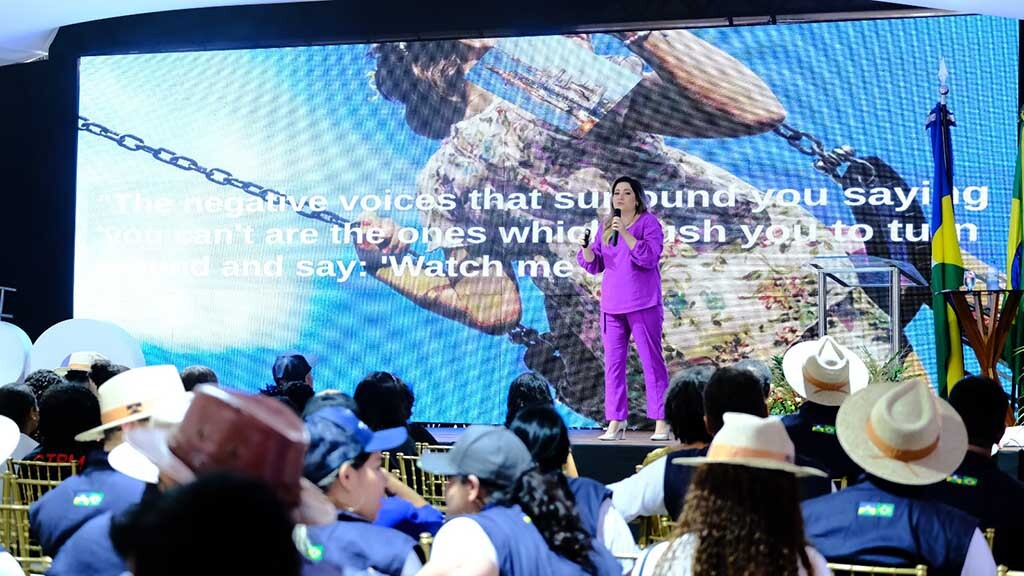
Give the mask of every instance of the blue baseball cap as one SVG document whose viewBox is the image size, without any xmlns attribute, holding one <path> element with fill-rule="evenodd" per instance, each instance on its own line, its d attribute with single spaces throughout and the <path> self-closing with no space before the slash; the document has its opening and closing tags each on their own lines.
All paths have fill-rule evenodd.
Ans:
<svg viewBox="0 0 1024 576">
<path fill-rule="evenodd" d="M 310 442 L 304 461 L 303 474 L 308 480 L 322 487 L 333 481 L 336 473 L 343 464 L 352 460 L 364 453 L 371 453 L 398 447 L 407 440 L 408 432 L 402 427 L 373 431 L 350 410 L 339 406 L 330 406 L 316 411 L 304 420 L 310 435 Z"/>
</svg>

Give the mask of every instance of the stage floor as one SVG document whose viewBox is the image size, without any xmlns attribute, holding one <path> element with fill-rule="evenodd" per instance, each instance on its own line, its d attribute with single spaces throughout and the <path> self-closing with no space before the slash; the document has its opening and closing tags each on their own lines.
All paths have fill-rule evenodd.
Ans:
<svg viewBox="0 0 1024 576">
<path fill-rule="evenodd" d="M 636 468 L 650 451 L 675 443 L 650 440 L 651 431 L 627 431 L 624 440 L 612 441 L 602 441 L 597 438 L 602 434 L 603 430 L 570 430 L 571 449 L 580 475 L 589 477 L 607 484 L 613 483 L 634 473 Z M 454 443 L 465 430 L 464 427 L 432 427 L 428 429 L 440 443 Z"/>
</svg>

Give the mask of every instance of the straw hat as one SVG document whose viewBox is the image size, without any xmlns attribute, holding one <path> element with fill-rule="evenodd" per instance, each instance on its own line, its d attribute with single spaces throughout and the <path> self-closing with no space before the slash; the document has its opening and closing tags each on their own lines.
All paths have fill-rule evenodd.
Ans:
<svg viewBox="0 0 1024 576">
<path fill-rule="evenodd" d="M 671 463 L 694 466 L 704 464 L 728 464 L 788 472 L 800 477 L 805 476 L 814 476 L 827 477 L 826 473 L 818 469 L 796 465 L 794 446 L 781 420 L 774 418 L 764 418 L 742 413 L 728 412 L 723 415 L 723 426 L 712 440 L 706 456 L 675 458 Z"/>
<path fill-rule="evenodd" d="M 185 394 L 184 386 L 175 367 L 171 365 L 160 365 L 132 369 L 114 376 L 101 387 L 98 393 L 101 415 L 101 425 L 76 435 L 75 440 L 81 442 L 95 441 L 103 438 L 104 432 L 127 423 L 150 417 L 154 409 L 162 403 L 176 400 Z"/>
<path fill-rule="evenodd" d="M 128 476 L 150 484 L 157 484 L 159 477 L 159 468 L 147 457 L 126 441 L 115 447 L 108 455 L 108 462 L 112 468 Z M 153 410 L 149 422 L 149 427 L 166 429 L 171 431 L 181 424 L 194 396 L 194 392 L 187 392 L 180 397 L 172 401 L 163 402 Z"/>
<path fill-rule="evenodd" d="M 955 471 L 962 461 L 968 446 L 967 432 L 960 417 L 950 404 L 934 395 L 925 381 L 915 380 L 898 385 L 882 384 L 873 385 L 850 397 L 839 410 L 836 425 L 838 439 L 841 445 L 854 462 L 871 474 L 892 482 L 909 485 L 924 485 L 939 482 Z"/>
<path fill-rule="evenodd" d="M 783 359 L 783 371 L 787 381 L 796 394 L 811 402 L 828 406 L 840 406 L 849 396 L 866 387 L 869 381 L 869 375 L 866 365 L 849 349 L 840 345 L 831 337 L 826 336 L 818 340 L 798 343 L 788 350 Z"/>
<path fill-rule="evenodd" d="M 57 374 L 64 376 L 70 371 L 79 371 L 90 372 L 92 365 L 98 360 L 108 360 L 104 355 L 98 352 L 90 351 L 78 351 L 70 354 L 65 360 L 60 367 L 53 369 Z"/>
</svg>

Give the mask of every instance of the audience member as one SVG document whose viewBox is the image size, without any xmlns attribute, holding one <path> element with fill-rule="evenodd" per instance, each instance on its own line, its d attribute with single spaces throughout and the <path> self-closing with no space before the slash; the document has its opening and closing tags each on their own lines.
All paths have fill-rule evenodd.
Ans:
<svg viewBox="0 0 1024 576">
<path fill-rule="evenodd" d="M 589 534 L 615 555 L 622 557 L 634 555 L 639 551 L 628 525 L 612 504 L 611 491 L 601 483 L 589 478 L 568 478 L 561 472 L 569 454 L 570 441 L 568 431 L 562 418 L 552 406 L 537 403 L 519 411 L 509 427 L 529 450 L 541 473 L 551 476 L 564 488 L 569 500 L 573 502 L 583 525 Z M 627 571 L 632 564 L 631 560 L 625 567 Z"/>
<path fill-rule="evenodd" d="M 704 422 L 703 393 L 707 383 L 718 368 L 712 364 L 698 364 L 683 369 L 671 377 L 665 397 L 665 413 L 672 435 L 676 438 L 677 444 L 662 447 L 652 451 L 644 458 L 643 465 L 645 466 L 668 454 L 679 450 L 705 447 L 712 440 Z"/>
<path fill-rule="evenodd" d="M 738 413 L 726 413 L 724 417 L 724 425 L 712 441 L 706 457 L 675 458 L 673 463 L 699 467 L 694 474 L 677 527 L 670 540 L 647 550 L 639 559 L 634 574 L 638 576 L 661 574 L 708 576 L 723 574 L 748 574 L 822 576 L 831 574 L 825 560 L 805 539 L 799 503 L 797 476 L 813 475 L 826 476 L 823 471 L 794 465 L 794 448 L 781 423 L 777 420 Z"/>
<path fill-rule="evenodd" d="M 52 370 L 44 369 L 34 371 L 26 376 L 24 384 L 31 388 L 38 404 L 41 400 L 46 390 L 55 385 L 67 382 L 63 377 Z"/>
<path fill-rule="evenodd" d="M 98 390 L 102 424 L 77 435 L 75 440 L 84 441 L 104 440 L 104 450 L 92 450 L 87 456 L 82 470 L 45 494 L 29 508 L 29 516 L 31 531 L 41 544 L 43 553 L 51 557 L 56 555 L 64 542 L 88 521 L 108 511 L 116 514 L 139 502 L 146 484 L 111 468 L 107 454 L 122 442 L 122 432 L 143 424 L 155 410 L 165 405 L 185 402 L 186 396 L 176 369 L 172 366 L 149 366 L 128 371 L 114 377 Z"/>
<path fill-rule="evenodd" d="M 836 417 L 840 407 L 848 397 L 866 387 L 869 379 L 868 371 L 864 363 L 849 349 L 840 345 L 832 337 L 827 336 L 819 340 L 799 343 L 789 349 L 783 359 L 783 371 L 788 383 L 795 393 L 806 400 L 796 413 L 783 417 L 783 422 L 795 446 L 797 454 L 818 461 L 832 478 L 846 478 L 851 484 L 858 479 L 862 471 L 841 448 L 835 432 Z"/>
<path fill-rule="evenodd" d="M 385 495 L 386 478 L 381 467 L 381 450 L 392 449 L 404 442 L 408 435 L 403 427 L 373 431 L 350 410 L 332 405 L 314 412 L 305 420 L 311 441 L 305 459 L 304 474 L 307 479 L 321 488 L 338 511 L 337 521 L 330 524 L 309 527 L 307 533 L 309 542 L 320 550 L 320 562 L 362 570 L 369 569 L 392 576 L 413 576 L 423 567 L 416 540 L 396 530 L 371 524 L 376 518 Z"/>
<path fill-rule="evenodd" d="M 508 390 L 505 426 L 507 428 L 520 410 L 531 405 L 538 404 L 554 405 L 554 400 L 549 382 L 542 376 L 533 372 L 528 372 L 520 375 L 512 382 Z"/>
<path fill-rule="evenodd" d="M 435 534 L 443 523 L 443 515 L 439 510 L 432 506 L 419 494 L 388 471 L 384 471 L 387 482 L 386 489 L 388 496 L 384 498 L 373 524 L 398 530 L 413 538 L 418 538 L 424 532 Z M 303 415 L 304 421 L 320 409 L 335 406 L 349 410 L 359 417 L 356 401 L 346 394 L 334 391 L 322 392 L 308 402 Z"/>
<path fill-rule="evenodd" d="M 66 382 L 48 388 L 39 404 L 40 418 L 38 430 L 41 444 L 24 458 L 28 460 L 58 463 L 76 462 L 79 470 L 83 469 L 87 453 L 102 447 L 96 442 L 84 442 L 76 441 L 75 437 L 82 432 L 100 425 L 101 419 L 98 399 L 89 389 L 77 384 Z"/>
<path fill-rule="evenodd" d="M 359 407 L 358 412 L 360 417 L 373 431 L 401 427 L 407 429 L 408 437 L 405 442 L 394 451 L 406 454 L 417 454 L 414 443 L 438 444 L 437 440 L 426 428 L 418 424 L 410 423 L 415 397 L 407 384 L 390 373 L 377 371 L 369 374 L 357 384 L 353 397 Z"/>
<path fill-rule="evenodd" d="M 97 352 L 91 352 L 81 351 L 70 354 L 66 363 L 56 370 L 57 373 L 63 376 L 66 381 L 80 385 L 90 389 L 93 393 L 97 392 L 95 383 L 91 380 L 89 374 L 93 364 L 99 361 L 107 360 L 105 356 Z"/>
<path fill-rule="evenodd" d="M 274 491 L 298 521 L 308 521 L 303 515 L 313 515 L 317 502 L 307 502 L 301 472 L 308 436 L 300 419 L 274 399 L 228 392 L 215 387 L 200 385 L 195 388 L 193 398 L 179 425 L 173 428 L 151 426 L 134 428 L 126 432 L 126 440 L 159 469 L 159 485 L 148 485 L 141 501 L 160 497 L 159 493 L 214 472 L 232 472 L 261 481 Z M 129 513 L 114 514 L 108 511 L 90 520 L 69 538 L 53 561 L 49 576 L 77 575 L 81 574 L 118 575 L 127 570 L 124 561 L 112 544 L 110 532 L 118 530 L 119 523 L 130 520 Z M 182 561 L 198 562 L 205 559 L 189 550 L 178 550 Z M 264 558 L 268 566 L 287 561 L 282 558 Z"/>
<path fill-rule="evenodd" d="M 977 518 L 982 529 L 995 528 L 993 554 L 997 562 L 1015 568 L 1024 567 L 1024 527 L 1024 485 L 999 469 L 994 460 L 992 448 L 1001 438 L 1005 430 L 1005 417 L 1009 404 L 1008 397 L 998 382 L 984 377 L 970 376 L 957 383 L 949 395 L 949 402 L 963 420 L 968 435 L 968 447 L 963 461 L 953 474 L 931 487 L 930 496 L 936 500 L 953 506 Z"/>
<path fill-rule="evenodd" d="M 991 576 L 997 570 L 993 557 L 978 527 L 978 521 L 965 513 L 929 498 L 925 486 L 942 481 L 958 467 L 967 449 L 967 433 L 961 419 L 947 402 L 936 397 L 924 381 L 911 381 L 900 385 L 879 384 L 871 385 L 846 400 L 838 411 L 837 424 L 839 442 L 853 460 L 866 471 L 866 480 L 841 491 L 805 502 L 803 512 L 807 535 L 816 548 L 831 561 L 892 566 L 927 565 L 929 575 Z"/>
<path fill-rule="evenodd" d="M 257 478 L 231 473 L 209 473 L 190 483 L 173 488 L 159 497 L 148 499 L 111 525 L 111 538 L 118 553 L 128 559 L 134 576 L 221 576 L 227 574 L 265 574 L 277 576 L 298 576 L 301 572 L 300 556 L 292 540 L 293 523 L 288 508 L 271 488 Z"/>
<path fill-rule="evenodd" d="M 303 355 L 295 353 L 285 353 L 277 357 L 272 368 L 273 382 L 282 388 L 289 383 L 296 382 L 304 382 L 311 387 L 313 386 L 312 365 L 308 359 Z"/>
<path fill-rule="evenodd" d="M 733 365 L 733 367 L 741 370 L 745 370 L 754 375 L 761 387 L 764 397 L 767 399 L 771 392 L 772 374 L 771 368 L 764 362 L 754 359 L 746 358 Z"/>
<path fill-rule="evenodd" d="M 630 521 L 639 516 L 666 515 L 678 519 L 692 474 L 691 467 L 674 465 L 669 462 L 673 458 L 703 456 L 709 451 L 707 447 L 678 450 L 655 461 L 630 477 L 609 486 L 613 493 L 613 503 L 626 520 Z M 767 418 L 767 406 L 760 381 L 750 372 L 732 367 L 718 369 L 706 385 L 703 397 L 706 428 L 712 437 L 721 429 L 725 412 L 736 412 Z M 830 482 L 810 475 L 799 482 L 801 498 L 808 498 L 828 493 L 831 489 Z M 798 463 L 809 465 L 815 464 L 796 455 Z"/>
<path fill-rule="evenodd" d="M 423 454 L 419 465 L 426 471 L 447 476 L 446 503 L 450 518 L 436 535 L 430 559 L 421 574 L 427 576 L 438 574 L 461 574 L 576 575 L 580 574 L 619 575 L 622 569 L 617 562 L 604 560 L 605 555 L 594 553 L 594 543 L 556 480 L 537 471 L 525 446 L 513 433 L 504 428 L 475 425 L 469 427 L 449 452 Z"/>
<path fill-rule="evenodd" d="M 31 388 L 24 384 L 10 384 L 0 388 L 0 415 L 10 419 L 15 423 L 19 431 L 17 445 L 8 457 L 15 460 L 21 460 L 39 445 L 32 437 L 38 427 L 40 415 L 36 399 Z M 0 464 L 0 473 L 5 472 L 7 468 L 6 457 Z"/>
<path fill-rule="evenodd" d="M 198 384 L 204 384 L 216 386 L 220 384 L 217 375 L 211 368 L 200 365 L 192 365 L 182 370 L 180 374 L 181 379 L 186 391 L 192 391 Z"/>
<path fill-rule="evenodd" d="M 93 363 L 89 372 L 89 378 L 95 386 L 97 390 L 110 379 L 119 374 L 130 369 L 126 366 L 111 363 L 109 360 L 101 359 Z"/>
</svg>

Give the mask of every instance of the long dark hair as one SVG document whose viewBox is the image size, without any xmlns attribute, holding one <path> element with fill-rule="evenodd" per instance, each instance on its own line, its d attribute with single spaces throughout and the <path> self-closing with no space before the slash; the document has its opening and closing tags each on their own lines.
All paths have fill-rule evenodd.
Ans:
<svg viewBox="0 0 1024 576">
<path fill-rule="evenodd" d="M 692 576 L 711 576 L 723 574 L 739 574 L 751 576 L 797 576 L 799 566 L 793 561 L 797 558 L 809 575 L 813 573 L 807 552 L 796 477 L 787 472 L 724 464 L 704 464 L 695 472 L 685 499 L 684 507 L 668 550 L 659 562 L 655 573 L 660 576 L 675 573 L 676 538 L 688 533 L 697 538 L 692 564 Z"/>
<path fill-rule="evenodd" d="M 621 183 L 627 183 L 631 188 L 637 201 L 636 214 L 639 215 L 648 211 L 646 202 L 644 189 L 642 185 L 637 179 L 627 176 L 621 176 L 613 182 L 611 189 L 613 194 L 616 187 Z M 613 232 L 610 228 L 612 220 L 614 217 L 614 211 L 611 211 L 603 224 L 602 242 L 608 243 Z"/>
<path fill-rule="evenodd" d="M 486 490 L 488 503 L 508 506 L 517 504 L 529 517 L 551 550 L 582 567 L 589 574 L 594 574 L 596 570 L 588 554 L 592 551 L 591 537 L 583 526 L 574 505 L 567 497 L 557 478 L 544 474 L 535 468 L 520 476 L 513 486 L 503 486 L 490 481 L 481 480 L 481 485 Z"/>
<path fill-rule="evenodd" d="M 400 102 L 405 105 L 405 117 L 408 124 L 416 133 L 429 138 L 440 139 L 448 136 L 452 125 L 464 118 L 468 103 L 468 96 L 463 67 L 469 56 L 469 47 L 457 41 L 443 41 L 382 43 L 376 46 L 371 52 L 377 62 L 374 78 L 375 87 L 387 100 Z"/>
<path fill-rule="evenodd" d="M 359 408 L 358 412 L 361 420 L 374 431 L 405 426 L 411 416 L 414 399 L 411 389 L 401 380 L 390 373 L 379 371 L 370 373 L 362 379 L 356 387 L 353 397 Z"/>
<path fill-rule="evenodd" d="M 519 375 L 510 385 L 507 400 L 505 425 L 507 429 L 518 412 L 528 406 L 542 404 L 553 406 L 554 402 L 548 381 L 542 376 L 534 372 L 528 372 Z"/>
<path fill-rule="evenodd" d="M 559 473 L 567 460 L 570 448 L 570 442 L 567 428 L 562 418 L 551 405 L 537 404 L 520 410 L 508 427 L 520 439 L 530 452 L 533 459 L 542 473 Z"/>
<path fill-rule="evenodd" d="M 665 414 L 674 436 L 683 444 L 706 443 L 712 441 L 705 425 L 703 399 L 705 387 L 717 369 L 714 364 L 700 364 L 684 368 L 672 377 L 665 395 Z"/>
</svg>

